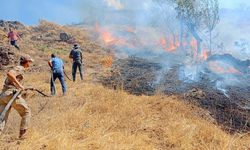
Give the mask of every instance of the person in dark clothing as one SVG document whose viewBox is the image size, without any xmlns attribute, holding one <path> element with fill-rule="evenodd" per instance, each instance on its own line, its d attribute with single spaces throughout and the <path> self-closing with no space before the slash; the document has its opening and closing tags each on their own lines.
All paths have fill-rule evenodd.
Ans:
<svg viewBox="0 0 250 150">
<path fill-rule="evenodd" d="M 81 48 L 80 50 L 77 44 L 74 44 L 74 46 L 70 53 L 69 58 L 72 59 L 73 59 L 72 72 L 73 81 L 75 82 L 76 76 L 77 67 L 79 69 L 81 80 L 83 80 L 82 65 L 83 62 L 82 61 L 83 57 L 82 59 L 82 53 Z"/>
<path fill-rule="evenodd" d="M 66 85 L 64 78 L 64 65 L 62 59 L 58 58 L 55 54 L 51 54 L 51 59 L 48 63 L 52 70 L 52 75 L 50 84 L 51 90 L 51 95 L 55 95 L 56 91 L 55 86 L 55 80 L 58 78 L 61 84 L 62 89 L 63 93 L 64 96 L 66 93 L 67 88 Z"/>
</svg>

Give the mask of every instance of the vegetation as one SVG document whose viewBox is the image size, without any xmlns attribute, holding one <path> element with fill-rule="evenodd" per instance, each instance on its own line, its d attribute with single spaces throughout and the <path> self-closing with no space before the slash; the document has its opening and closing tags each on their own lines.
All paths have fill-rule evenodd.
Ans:
<svg viewBox="0 0 250 150">
<path fill-rule="evenodd" d="M 165 9 L 167 12 L 170 5 L 176 9 L 177 15 L 176 17 L 180 20 L 181 24 L 181 28 L 185 28 L 184 27 L 183 24 L 193 36 L 196 39 L 198 52 L 202 53 L 201 52 L 201 42 L 203 41 L 201 37 L 199 32 L 205 30 L 203 29 L 207 29 L 209 33 L 210 49 L 210 53 L 212 48 L 211 46 L 212 42 L 212 32 L 218 23 L 219 21 L 219 7 L 218 0 L 203 0 L 199 1 L 193 0 L 167 0 L 169 1 L 161 0 L 154 0 L 160 4 L 158 5 L 167 6 Z M 183 30 L 185 29 L 181 29 L 181 32 L 185 31 Z M 183 37 L 184 36 L 181 36 L 181 42 Z M 183 34 L 182 32 L 181 35 Z"/>
<path fill-rule="evenodd" d="M 31 127 L 25 140 L 19 140 L 17 139 L 20 120 L 18 114 L 14 111 L 11 112 L 9 120 L 5 134 L 0 136 L 0 149 L 21 149 L 25 150 L 48 149 L 127 149 L 188 149 L 219 149 L 250 149 L 250 138 L 249 134 L 236 134 L 232 135 L 222 130 L 215 122 L 207 111 L 203 110 L 192 104 L 187 103 L 176 96 L 164 96 L 160 94 L 153 96 L 138 96 L 130 95 L 122 91 L 115 91 L 102 86 L 97 83 L 93 83 L 94 74 L 101 74 L 103 58 L 107 57 L 109 59 L 107 50 L 88 38 L 88 32 L 77 28 L 60 27 L 65 31 L 72 34 L 84 49 L 85 71 L 85 81 L 73 83 L 67 80 L 68 88 L 68 96 L 61 96 L 61 91 L 59 83 L 56 83 L 57 89 L 57 96 L 50 98 L 44 98 L 31 92 L 26 99 L 30 105 L 32 110 L 32 114 Z M 26 35 L 20 42 L 24 52 L 32 55 L 35 59 L 35 64 L 45 65 L 40 72 L 29 72 L 26 77 L 26 87 L 33 86 L 49 94 L 49 87 L 50 75 L 47 65 L 47 60 L 49 59 L 50 51 L 39 51 L 37 45 L 41 46 L 45 49 L 55 49 L 60 46 L 63 49 L 70 49 L 72 45 L 66 43 L 55 41 L 41 41 L 43 40 L 33 41 L 30 38 L 35 35 L 43 33 L 36 30 L 31 36 Z M 70 72 L 71 64 L 67 53 L 58 53 L 66 61 L 66 72 Z M 0 83 L 3 83 L 5 74 L 1 71 L 0 76 Z"/>
</svg>

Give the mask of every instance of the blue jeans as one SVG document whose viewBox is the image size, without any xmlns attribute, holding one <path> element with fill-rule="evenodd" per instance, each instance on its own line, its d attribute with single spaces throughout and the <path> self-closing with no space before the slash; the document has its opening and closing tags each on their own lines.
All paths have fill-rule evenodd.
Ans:
<svg viewBox="0 0 250 150">
<path fill-rule="evenodd" d="M 67 89 L 66 84 L 64 78 L 64 73 L 62 72 L 54 72 L 51 78 L 50 86 L 51 88 L 51 95 L 55 95 L 56 91 L 55 87 L 55 83 L 54 85 L 56 79 L 58 78 L 61 84 L 62 90 L 64 95 L 65 93 L 66 95 L 66 91 Z"/>
<path fill-rule="evenodd" d="M 73 80 L 74 82 L 76 78 L 76 74 L 77 68 L 79 69 L 81 80 L 83 80 L 82 68 L 82 64 L 81 61 L 74 61 L 72 67 L 72 74 Z"/>
<path fill-rule="evenodd" d="M 20 50 L 20 49 L 17 44 L 17 41 L 15 39 L 14 41 L 10 41 L 10 44 L 15 47 L 19 50 Z"/>
</svg>

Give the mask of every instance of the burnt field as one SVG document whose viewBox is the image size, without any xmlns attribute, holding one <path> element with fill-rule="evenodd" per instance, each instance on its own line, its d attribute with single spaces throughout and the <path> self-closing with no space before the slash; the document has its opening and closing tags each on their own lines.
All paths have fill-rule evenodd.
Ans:
<svg viewBox="0 0 250 150">
<path fill-rule="evenodd" d="M 129 57 L 125 59 L 118 59 L 113 65 L 109 76 L 101 77 L 100 81 L 104 85 L 114 89 L 121 89 L 136 95 L 153 95 L 161 93 L 167 95 L 177 95 L 186 101 L 196 104 L 205 109 L 209 110 L 211 116 L 216 120 L 215 123 L 220 125 L 225 130 L 229 132 L 245 132 L 250 130 L 250 83 L 249 74 L 250 70 L 248 67 L 250 64 L 249 60 L 243 61 L 237 59 L 230 55 L 227 54 L 223 55 L 215 55 L 211 56 L 199 66 L 198 73 L 193 74 L 197 68 L 193 66 L 188 70 L 192 70 L 189 75 L 185 69 L 185 65 L 176 65 L 166 69 L 161 64 L 145 59 L 137 57 Z M 230 67 L 221 67 L 219 61 L 230 62 Z M 237 78 L 237 84 L 233 84 Z M 190 80 L 191 77 L 194 80 Z"/>
</svg>

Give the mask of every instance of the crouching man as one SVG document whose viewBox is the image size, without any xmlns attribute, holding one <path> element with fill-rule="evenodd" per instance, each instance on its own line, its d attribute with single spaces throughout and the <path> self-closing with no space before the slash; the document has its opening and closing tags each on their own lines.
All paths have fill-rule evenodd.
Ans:
<svg viewBox="0 0 250 150">
<path fill-rule="evenodd" d="M 18 91 L 19 90 L 24 90 L 24 85 L 23 87 L 22 82 L 24 77 L 24 73 L 25 69 L 29 68 L 30 64 L 34 60 L 28 55 L 20 57 L 20 65 L 17 66 L 7 72 L 7 76 L 4 82 L 4 84 L 1 95 L 0 96 L 0 113 L 2 113 L 5 107 L 11 99 L 13 97 L 14 93 Z M 19 138 L 23 138 L 28 128 L 30 121 L 31 116 L 31 112 L 29 107 L 26 101 L 20 96 L 18 96 L 11 106 L 13 108 L 18 112 L 21 117 L 20 131 Z M 8 118 L 9 112 L 10 114 L 10 109 L 9 109 L 6 114 L 4 120 L 0 125 L 0 133 L 3 131 Z"/>
</svg>

